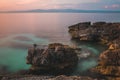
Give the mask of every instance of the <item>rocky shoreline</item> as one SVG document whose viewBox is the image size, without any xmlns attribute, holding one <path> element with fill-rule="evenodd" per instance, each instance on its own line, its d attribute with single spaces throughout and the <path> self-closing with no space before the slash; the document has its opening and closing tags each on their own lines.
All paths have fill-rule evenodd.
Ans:
<svg viewBox="0 0 120 80">
<path fill-rule="evenodd" d="M 69 32 L 72 38 L 72 39 L 76 39 L 80 41 L 92 41 L 92 42 L 104 44 L 108 46 L 108 49 L 104 51 L 100 54 L 99 60 L 99 64 L 94 68 L 90 70 L 94 73 L 95 73 L 99 74 L 103 76 L 108 80 L 120 80 L 120 23 L 110 23 L 102 22 L 98 22 L 91 24 L 91 22 L 82 22 L 84 23 L 80 23 L 70 26 L 69 28 Z"/>
<path fill-rule="evenodd" d="M 67 76 L 63 75 L 64 72 L 67 72 L 72 71 L 75 67 L 79 58 L 77 55 L 80 51 L 81 49 L 74 46 L 75 47 L 67 45 L 66 45 L 59 43 L 53 43 L 48 45 L 47 48 L 39 49 L 35 43 L 33 48 L 28 50 L 28 55 L 26 59 L 27 59 L 27 64 L 31 64 L 31 66 L 30 70 L 24 71 L 19 72 L 14 74 L 8 75 L 0 75 L 0 80 L 120 80 L 120 23 L 114 23 L 98 22 L 94 23 L 88 22 L 82 22 L 84 23 L 80 23 L 70 26 L 69 27 L 69 32 L 73 40 L 86 41 L 91 41 L 95 43 L 98 43 L 103 44 L 108 46 L 108 49 L 102 52 L 99 57 L 99 62 L 97 66 L 89 70 L 88 74 L 95 75 L 96 75 L 96 77 L 92 76 Z M 63 73 L 58 73 L 56 77 L 56 75 L 52 76 L 48 75 L 49 76 L 40 74 L 43 69 L 43 71 L 47 71 L 47 73 L 53 71 L 63 72 Z M 55 72 L 52 73 L 56 74 Z"/>
<path fill-rule="evenodd" d="M 3 80 L 105 80 L 103 79 L 95 79 L 97 78 L 94 79 L 89 77 L 77 76 L 67 76 L 63 75 L 55 76 L 46 76 L 42 75 L 38 76 L 34 75 L 19 75 L 15 76 L 11 75 L 12 76 L 5 76 L 1 78 L 0 79 Z"/>
<path fill-rule="evenodd" d="M 69 27 L 69 32 L 73 40 L 74 39 L 79 39 L 81 41 L 91 41 L 98 42 L 106 44 L 108 44 L 113 41 L 118 39 L 120 35 L 120 30 L 119 32 L 120 28 L 120 23 L 113 23 L 99 22 L 94 23 L 88 22 L 82 22 L 84 23 L 80 23 L 70 26 Z"/>
</svg>

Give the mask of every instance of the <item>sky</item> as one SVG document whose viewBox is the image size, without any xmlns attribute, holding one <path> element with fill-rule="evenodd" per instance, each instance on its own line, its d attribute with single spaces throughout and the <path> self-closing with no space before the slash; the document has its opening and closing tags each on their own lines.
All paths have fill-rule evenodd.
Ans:
<svg viewBox="0 0 120 80">
<path fill-rule="evenodd" d="M 120 10 L 120 0 L 0 0 L 0 11 L 16 10 L 24 10 L 39 9 L 78 9 L 93 10 Z"/>
</svg>

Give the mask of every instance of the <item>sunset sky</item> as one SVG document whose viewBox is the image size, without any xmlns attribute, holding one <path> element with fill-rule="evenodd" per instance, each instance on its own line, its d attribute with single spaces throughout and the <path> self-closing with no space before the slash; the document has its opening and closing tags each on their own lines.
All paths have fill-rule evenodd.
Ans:
<svg viewBox="0 0 120 80">
<path fill-rule="evenodd" d="M 0 0 L 0 11 L 7 10 L 23 10 L 38 9 L 80 9 L 95 10 L 120 10 L 120 0 Z"/>
</svg>

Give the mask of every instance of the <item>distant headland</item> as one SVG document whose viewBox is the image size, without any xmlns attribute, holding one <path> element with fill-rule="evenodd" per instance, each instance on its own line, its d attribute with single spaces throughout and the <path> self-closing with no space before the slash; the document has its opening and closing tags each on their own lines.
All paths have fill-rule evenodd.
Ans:
<svg viewBox="0 0 120 80">
<path fill-rule="evenodd" d="M 0 11 L 0 13 L 120 13 L 120 10 L 87 10 L 73 9 L 33 9 L 31 10 L 22 10 L 8 11 Z"/>
</svg>

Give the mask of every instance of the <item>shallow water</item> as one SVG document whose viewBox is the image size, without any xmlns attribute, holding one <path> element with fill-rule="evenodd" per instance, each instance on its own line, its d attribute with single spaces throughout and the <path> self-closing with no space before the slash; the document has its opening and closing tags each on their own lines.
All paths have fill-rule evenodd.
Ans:
<svg viewBox="0 0 120 80">
<path fill-rule="evenodd" d="M 91 53 L 91 56 L 83 60 L 80 59 L 80 61 L 76 70 L 74 73 L 74 74 L 78 74 L 89 69 L 90 68 L 95 66 L 96 64 L 97 66 L 97 60 L 99 55 L 105 48 L 105 46 L 88 42 L 82 42 L 72 41 L 67 31 L 68 31 L 68 26 L 79 22 L 90 21 L 94 22 L 99 21 L 115 22 L 119 22 L 120 20 L 120 15 L 116 13 L 112 14 L 108 13 L 104 14 L 88 13 L 19 13 L 13 14 L 15 13 L 11 14 L 0 14 L 0 66 L 6 66 L 8 70 L 14 72 L 24 69 L 27 69 L 31 66 L 26 64 L 26 60 L 25 60 L 27 53 L 28 48 L 32 47 L 32 44 L 36 43 L 37 44 L 42 45 L 46 45 L 53 42 L 60 42 L 66 44 L 72 45 L 76 45 L 82 48 L 83 53 L 82 56 L 86 56 L 84 54 L 88 52 L 89 52 Z M 86 51 L 88 51 L 87 52 L 83 52 Z"/>
</svg>

